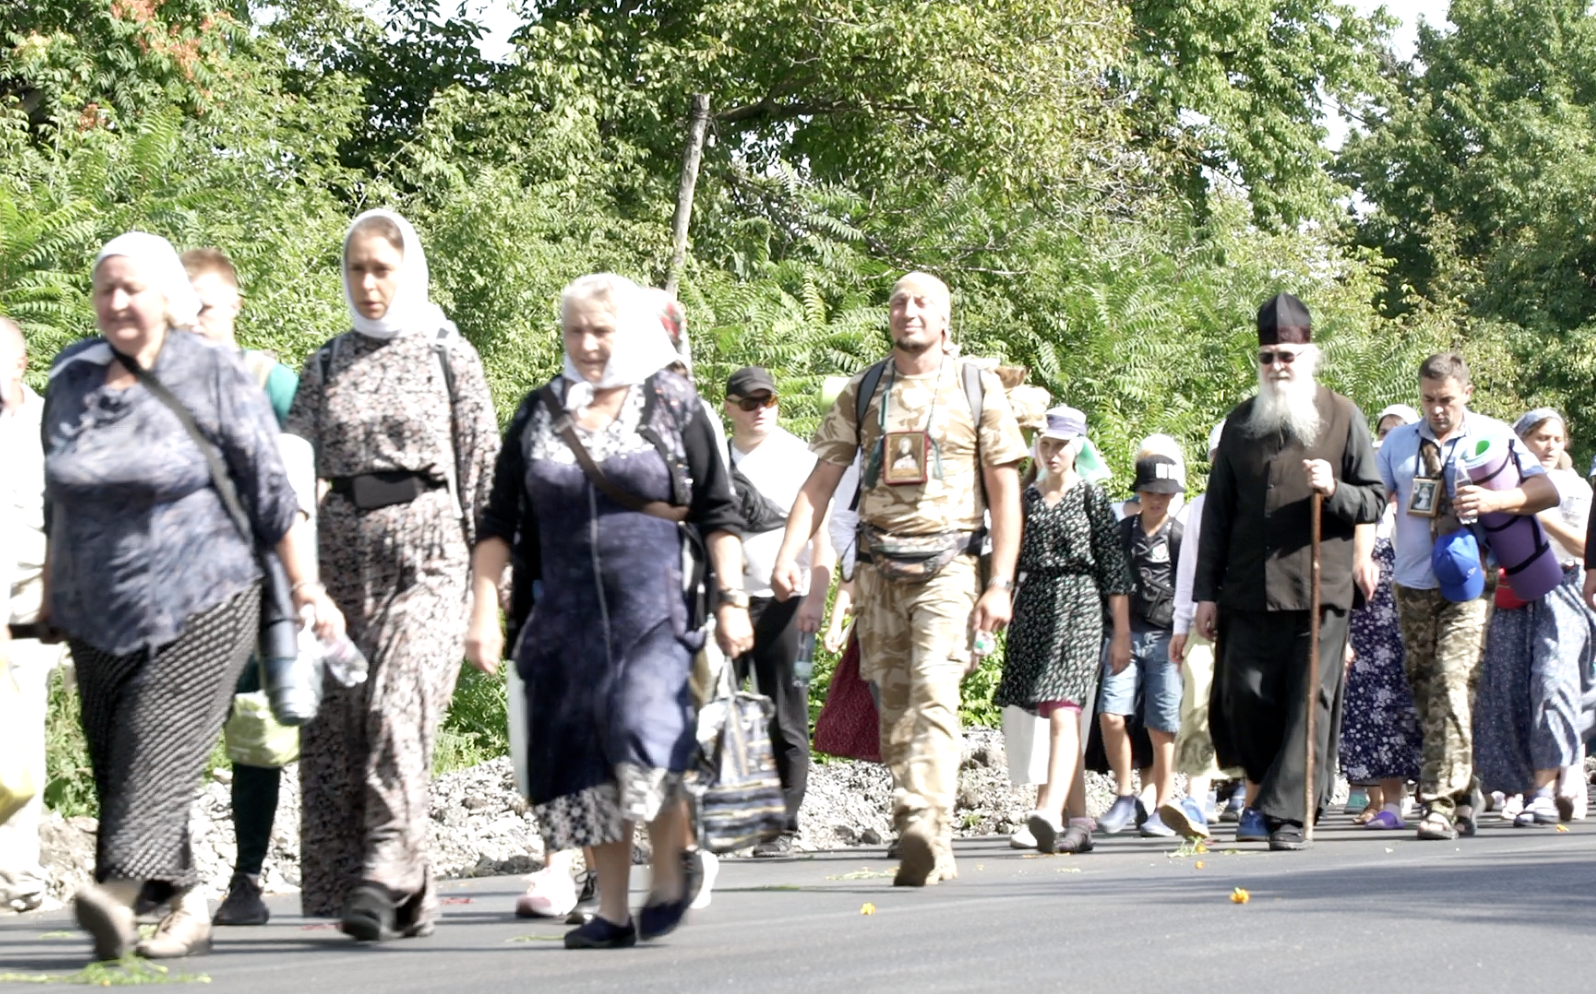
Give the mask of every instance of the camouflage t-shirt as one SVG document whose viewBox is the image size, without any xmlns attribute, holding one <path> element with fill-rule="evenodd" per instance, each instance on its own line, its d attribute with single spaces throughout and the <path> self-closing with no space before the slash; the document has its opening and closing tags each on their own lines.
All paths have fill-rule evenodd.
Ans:
<svg viewBox="0 0 1596 994">
<path fill-rule="evenodd" d="M 918 457 L 912 451 L 884 453 L 874 487 L 862 485 L 859 513 L 862 521 L 901 536 L 954 530 L 971 531 L 981 528 L 985 506 L 977 472 L 976 426 L 957 361 L 947 361 L 940 372 L 908 377 L 888 367 L 862 420 L 864 466 L 883 436 L 881 406 L 891 386 L 885 422 L 885 432 L 928 431 L 933 449 L 922 457 L 926 480 L 922 483 L 888 484 L 894 464 L 906 470 Z M 980 456 L 988 465 L 999 466 L 1019 462 L 1028 452 L 998 376 L 985 370 L 981 374 L 984 392 L 980 430 Z M 855 428 L 856 398 L 864 373 L 851 378 L 823 420 L 810 447 L 820 460 L 843 466 L 850 465 L 860 444 Z M 851 501 L 852 494 L 837 493 L 837 501 Z"/>
</svg>

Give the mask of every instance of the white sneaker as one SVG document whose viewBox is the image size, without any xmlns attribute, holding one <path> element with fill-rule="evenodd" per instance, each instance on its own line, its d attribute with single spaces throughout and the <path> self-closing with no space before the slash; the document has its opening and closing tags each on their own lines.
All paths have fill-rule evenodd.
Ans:
<svg viewBox="0 0 1596 994">
<path fill-rule="evenodd" d="M 566 866 L 562 864 L 548 867 L 525 878 L 529 885 L 527 891 L 518 898 L 515 908 L 515 916 L 523 918 L 565 918 L 577 905 L 577 892 L 574 880 Z"/>
<path fill-rule="evenodd" d="M 1031 837 L 1032 847 L 1043 853 L 1050 855 L 1056 851 L 1057 840 L 1063 831 L 1063 826 L 1042 811 L 1032 811 L 1027 818 L 1027 834 Z"/>
<path fill-rule="evenodd" d="M 1507 798 L 1501 809 L 1501 817 L 1503 821 L 1514 822 L 1525 807 L 1523 794 L 1516 794 Z"/>
<path fill-rule="evenodd" d="M 701 849 L 700 853 L 703 877 L 699 892 L 688 908 L 694 910 L 700 910 L 709 906 L 712 899 L 712 891 L 718 874 L 719 862 L 715 854 L 705 849 Z"/>
<path fill-rule="evenodd" d="M 1034 849 L 1037 841 L 1028 826 L 1023 824 L 1008 838 L 1011 848 L 1019 850 L 1027 850 Z"/>
</svg>

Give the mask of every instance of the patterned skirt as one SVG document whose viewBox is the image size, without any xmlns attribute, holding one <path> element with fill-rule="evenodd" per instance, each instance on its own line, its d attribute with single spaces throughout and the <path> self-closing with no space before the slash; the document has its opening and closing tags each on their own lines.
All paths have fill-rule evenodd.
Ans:
<svg viewBox="0 0 1596 994">
<path fill-rule="evenodd" d="M 189 818 L 196 787 L 222 729 L 239 676 L 251 655 L 257 639 L 260 591 L 258 584 L 188 619 L 178 640 L 153 650 L 113 656 L 75 638 L 70 644 L 82 701 L 82 716 L 100 808 L 95 880 L 141 880 L 154 884 L 154 896 L 162 898 L 200 883 L 190 844 Z"/>
</svg>

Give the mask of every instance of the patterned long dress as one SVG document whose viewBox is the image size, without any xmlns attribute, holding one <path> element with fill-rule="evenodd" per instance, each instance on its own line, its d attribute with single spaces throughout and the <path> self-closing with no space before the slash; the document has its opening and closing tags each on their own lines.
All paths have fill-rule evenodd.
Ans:
<svg viewBox="0 0 1596 994">
<path fill-rule="evenodd" d="M 1375 597 L 1364 607 L 1351 613 L 1349 640 L 1356 656 L 1347 677 L 1343 722 L 1340 737 L 1340 761 L 1343 774 L 1353 783 L 1366 783 L 1388 778 L 1417 779 L 1420 768 L 1421 730 L 1403 666 L 1404 655 L 1391 585 L 1395 559 L 1394 548 L 1390 538 L 1378 538 L 1372 554 L 1381 571 Z"/>
<path fill-rule="evenodd" d="M 1008 637 L 1002 678 L 993 703 L 1034 709 L 1039 703 L 1063 701 L 1085 704 L 1096 691 L 1104 633 L 1104 598 L 1132 592 L 1132 578 L 1110 502 L 1102 490 L 1090 484 L 1079 483 L 1067 490 L 1051 509 L 1033 484 L 1024 492 L 1025 528 L 1017 566 L 1020 582 Z"/>
<path fill-rule="evenodd" d="M 411 502 L 361 512 L 341 493 L 327 492 L 318 519 L 320 577 L 347 619 L 349 635 L 371 663 L 368 682 L 349 689 L 328 681 L 320 714 L 302 730 L 302 908 L 307 917 L 338 917 L 350 892 L 363 880 L 385 885 L 400 899 L 399 928 L 419 930 L 437 917 L 437 903 L 427 858 L 430 819 L 428 789 L 437 726 L 446 713 L 462 658 L 468 608 L 469 549 L 475 538 L 475 511 L 486 503 L 499 444 L 495 414 L 479 356 L 467 340 L 452 338 L 447 352 L 457 395 L 452 406 L 432 335 L 412 334 L 385 341 L 350 332 L 333 339 L 327 380 L 324 384 L 318 353 L 309 357 L 286 429 L 311 441 L 317 451 L 317 474 L 322 480 L 397 469 L 425 473 L 441 483 L 453 462 L 463 517 L 446 485 L 430 490 Z"/>
</svg>

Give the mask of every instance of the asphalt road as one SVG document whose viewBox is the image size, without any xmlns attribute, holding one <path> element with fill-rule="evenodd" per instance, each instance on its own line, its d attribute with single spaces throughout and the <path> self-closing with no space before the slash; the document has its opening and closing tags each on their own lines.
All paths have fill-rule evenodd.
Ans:
<svg viewBox="0 0 1596 994">
<path fill-rule="evenodd" d="M 445 916 L 435 936 L 360 948 L 325 923 L 300 919 L 295 898 L 274 900 L 270 926 L 219 931 L 215 953 L 173 965 L 173 971 L 205 976 L 217 991 L 334 994 L 450 991 L 762 992 L 1187 991 L 1331 992 L 1408 989 L 1499 994 L 1519 987 L 1581 992 L 1596 950 L 1596 825 L 1578 823 L 1569 831 L 1515 829 L 1490 819 L 1476 838 L 1443 844 L 1354 828 L 1339 814 L 1321 826 L 1316 847 L 1303 853 L 1268 853 L 1265 846 L 1215 843 L 1206 854 L 1178 853 L 1174 843 L 1125 837 L 1106 839 L 1089 855 L 1044 857 L 1016 852 L 1001 838 L 959 843 L 960 880 L 924 890 L 895 889 L 881 849 L 816 854 L 775 861 L 725 860 L 712 905 L 666 939 L 630 950 L 566 952 L 559 943 L 564 926 L 515 920 L 510 911 L 521 884 L 512 877 L 446 883 Z M 69 974 L 84 966 L 89 946 L 64 912 L 8 919 L 0 927 L 0 973 L 23 974 Z M 1232 902 L 1235 887 L 1249 892 L 1246 904 Z"/>
</svg>

